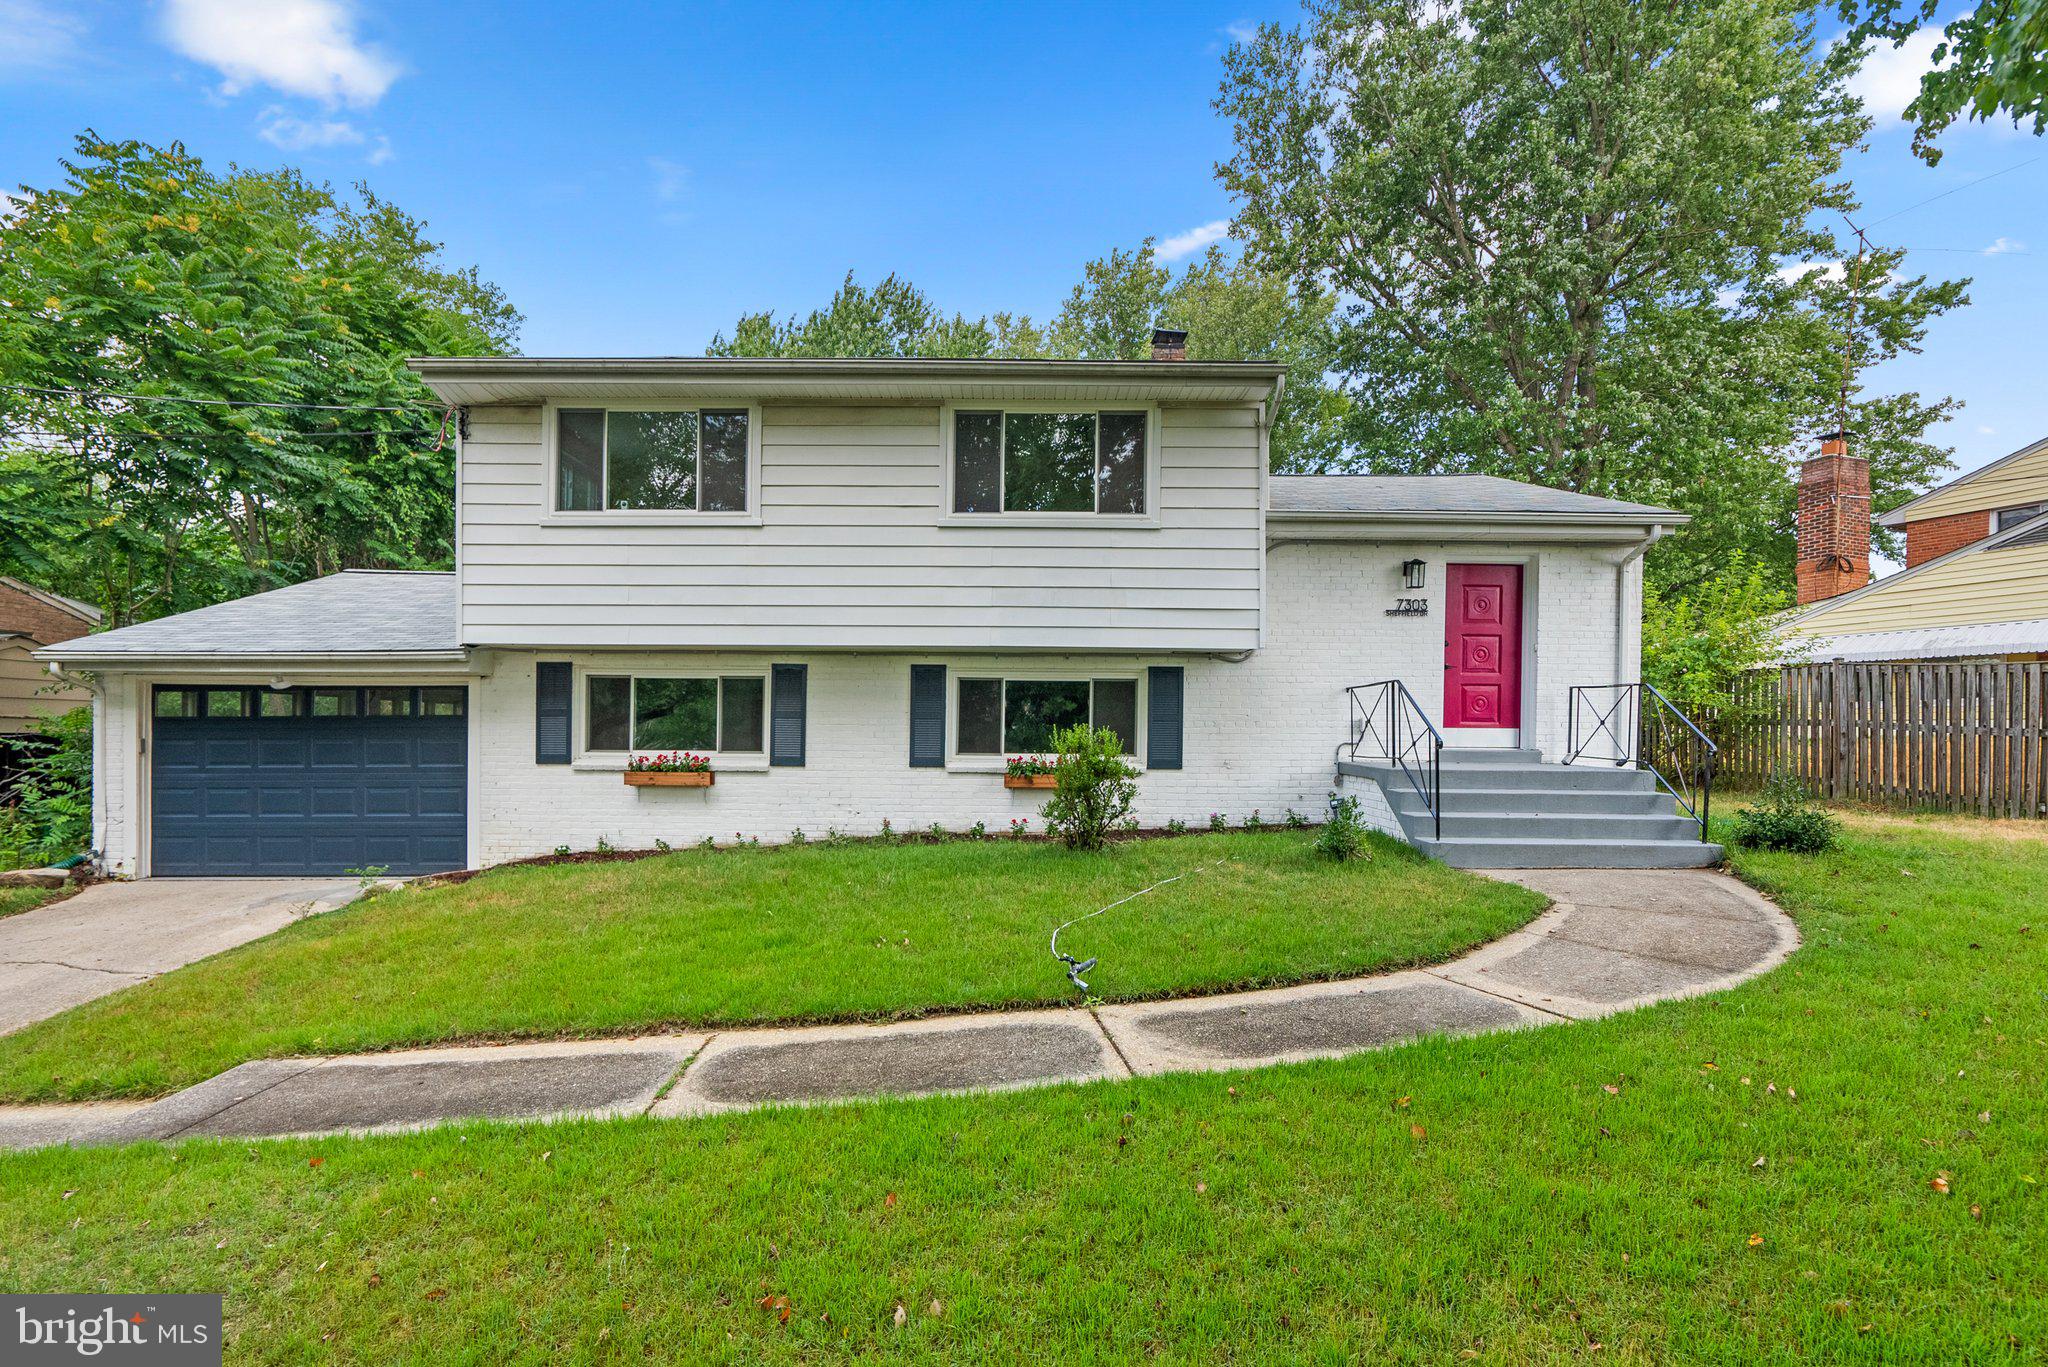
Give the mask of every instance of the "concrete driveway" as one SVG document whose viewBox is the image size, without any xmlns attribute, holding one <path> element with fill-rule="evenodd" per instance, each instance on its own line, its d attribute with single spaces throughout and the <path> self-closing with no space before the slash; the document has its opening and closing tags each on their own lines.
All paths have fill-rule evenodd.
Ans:
<svg viewBox="0 0 2048 1367">
<path fill-rule="evenodd" d="M 329 909 L 356 898 L 360 889 L 353 879 L 206 879 L 100 883 L 61 902 L 0 920 L 0 1034 L 5 1034 L 69 1008 L 275 931 L 293 920 L 295 909 Z"/>
</svg>

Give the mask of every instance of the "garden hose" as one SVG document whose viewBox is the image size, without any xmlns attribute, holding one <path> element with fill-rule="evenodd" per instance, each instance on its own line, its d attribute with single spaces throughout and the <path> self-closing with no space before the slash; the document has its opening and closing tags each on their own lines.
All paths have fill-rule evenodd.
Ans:
<svg viewBox="0 0 2048 1367">
<path fill-rule="evenodd" d="M 1082 961 L 1060 951 L 1058 944 L 1060 933 L 1081 922 L 1096 917 L 1194 873 L 1215 867 L 1226 861 L 1217 860 L 1159 881 L 1104 906 L 1062 924 L 1053 930 L 1050 941 L 1050 951 L 1053 957 L 1067 966 L 1067 978 L 1084 994 L 1089 991 L 1088 983 L 1080 976 L 1095 967 L 1099 961 L 1095 956 Z"/>
</svg>

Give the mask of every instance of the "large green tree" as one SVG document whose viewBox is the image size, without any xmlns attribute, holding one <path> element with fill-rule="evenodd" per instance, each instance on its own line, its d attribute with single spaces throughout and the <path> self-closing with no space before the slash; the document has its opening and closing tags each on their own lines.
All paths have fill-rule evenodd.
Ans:
<svg viewBox="0 0 2048 1367">
<path fill-rule="evenodd" d="M 210 170 L 180 147 L 106 140 L 84 133 L 59 185 L 22 188 L 0 227 L 0 565 L 101 604 L 116 623 L 183 609 L 349 566 L 441 566 L 451 557 L 453 441 L 429 392 L 403 365 L 409 354 L 502 354 L 512 346 L 520 315 L 477 272 L 447 269 L 419 222 L 360 187 L 352 203 L 290 171 Z"/>
<path fill-rule="evenodd" d="M 1933 141 L 1960 116 L 1982 121 L 2008 115 L 2016 126 L 2030 119 L 2036 135 L 2048 126 L 2048 0 L 1982 0 L 1945 24 L 1917 96 L 1903 112 L 1917 123 L 1914 148 L 1930 165 L 1938 162 L 1942 153 Z M 1839 13 L 1855 25 L 1847 41 L 1859 43 L 1875 38 L 1900 46 L 1936 16 L 1939 0 L 1840 0 Z"/>
<path fill-rule="evenodd" d="M 884 356 L 1142 359 L 1148 356 L 1154 327 L 1171 326 L 1188 330 L 1191 360 L 1277 360 L 1288 364 L 1288 378 L 1270 438 L 1274 468 L 1285 471 L 1343 469 L 1342 424 L 1349 404 L 1327 377 L 1334 356 L 1333 297 L 1317 287 L 1299 288 L 1280 275 L 1259 271 L 1213 247 L 1177 274 L 1159 262 L 1149 241 L 1089 262 L 1061 309 L 1043 326 L 1026 316 L 999 313 L 977 318 L 945 313 L 917 287 L 893 274 L 869 288 L 849 275 L 825 307 L 780 321 L 769 311 L 746 315 L 713 339 L 708 354 L 731 356 Z"/>
<path fill-rule="evenodd" d="M 1375 470 L 1488 472 L 1595 493 L 1676 504 L 1698 520 L 1652 561 L 1665 582 L 1701 581 L 1737 550 L 1789 573 L 1792 490 L 1789 459 L 1845 418 L 1855 449 L 1872 459 L 1878 506 L 1893 506 L 1946 465 L 1947 453 L 1926 436 L 1951 403 L 1865 388 L 1869 368 L 1918 344 L 1929 317 L 1964 301 L 1963 285 L 1905 275 L 1898 253 L 1878 253 L 1845 270 L 1839 213 L 1855 208 L 1841 160 L 1869 126 L 1845 88 L 1856 50 L 1820 46 L 1791 0 L 1464 0 L 1318 0 L 1301 29 L 1266 28 L 1230 53 L 1218 107 L 1234 122 L 1235 155 L 1220 168 L 1254 267 L 1337 291 L 1337 365 L 1350 382 L 1352 448 Z"/>
</svg>

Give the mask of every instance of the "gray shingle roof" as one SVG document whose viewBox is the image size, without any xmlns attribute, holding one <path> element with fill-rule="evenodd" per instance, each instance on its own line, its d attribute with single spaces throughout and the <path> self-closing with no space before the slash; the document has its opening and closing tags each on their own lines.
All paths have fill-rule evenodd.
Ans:
<svg viewBox="0 0 2048 1367">
<path fill-rule="evenodd" d="M 456 578 L 452 573 L 353 570 L 164 618 L 73 639 L 38 652 L 40 657 L 59 661 L 76 657 L 371 655 L 393 652 L 457 652 Z"/>
<path fill-rule="evenodd" d="M 1465 515 L 1510 514 L 1523 515 L 1606 516 L 1620 521 L 1632 517 L 1670 521 L 1683 520 L 1684 515 L 1670 509 L 1592 496 L 1492 476 L 1476 475 L 1290 475 L 1271 478 L 1269 509 L 1274 514 L 1350 514 L 1364 516 Z"/>
</svg>

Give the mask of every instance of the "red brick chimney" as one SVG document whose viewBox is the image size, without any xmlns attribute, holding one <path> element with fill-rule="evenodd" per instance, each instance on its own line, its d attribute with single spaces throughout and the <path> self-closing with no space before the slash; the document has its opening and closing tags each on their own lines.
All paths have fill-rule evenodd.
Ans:
<svg viewBox="0 0 2048 1367">
<path fill-rule="evenodd" d="M 1822 437 L 1820 454 L 1803 463 L 1798 487 L 1796 525 L 1796 595 L 1799 606 L 1821 601 L 1858 589 L 1870 582 L 1871 513 L 1868 460 L 1848 455 L 1844 433 L 1836 432 Z"/>
<path fill-rule="evenodd" d="M 1156 328 L 1153 334 L 1151 348 L 1151 359 L 1156 362 L 1178 362 L 1187 360 L 1187 341 L 1188 333 L 1184 330 Z"/>
</svg>

